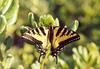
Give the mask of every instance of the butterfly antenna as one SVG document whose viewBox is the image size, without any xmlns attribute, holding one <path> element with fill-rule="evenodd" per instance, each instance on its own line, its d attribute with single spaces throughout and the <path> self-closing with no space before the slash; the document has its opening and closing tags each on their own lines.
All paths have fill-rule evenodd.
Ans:
<svg viewBox="0 0 100 69">
<path fill-rule="evenodd" d="M 56 59 L 56 65 L 58 62 L 58 57 L 56 56 L 55 55 Z"/>
<path fill-rule="evenodd" d="M 40 54 L 38 61 L 40 64 L 40 60 L 42 55 Z"/>
</svg>

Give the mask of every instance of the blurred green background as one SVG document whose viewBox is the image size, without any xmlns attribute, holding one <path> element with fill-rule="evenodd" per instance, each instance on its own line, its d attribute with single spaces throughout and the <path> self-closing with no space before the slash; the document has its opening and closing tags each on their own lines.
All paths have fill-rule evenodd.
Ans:
<svg viewBox="0 0 100 69">
<path fill-rule="evenodd" d="M 79 22 L 79 26 L 77 30 L 80 36 L 80 40 L 71 44 L 67 45 L 63 52 L 62 51 L 60 55 L 59 53 L 59 60 L 58 64 L 55 63 L 55 59 L 54 58 L 50 56 L 46 62 L 44 68 L 45 69 L 100 69 L 100 0 L 0 0 L 0 69 L 40 69 L 40 63 L 38 63 L 39 52 L 37 50 L 34 45 L 29 44 L 23 41 L 20 36 L 21 36 L 21 32 L 20 34 L 21 28 L 23 26 L 31 26 L 31 24 L 28 18 L 29 11 L 30 13 L 31 11 L 34 15 L 34 17 L 33 19 L 38 23 L 41 16 L 50 14 L 54 20 L 55 19 L 58 18 L 59 22 L 61 26 L 67 25 L 69 27 L 71 23 L 74 23 L 74 20 L 78 20 Z"/>
</svg>

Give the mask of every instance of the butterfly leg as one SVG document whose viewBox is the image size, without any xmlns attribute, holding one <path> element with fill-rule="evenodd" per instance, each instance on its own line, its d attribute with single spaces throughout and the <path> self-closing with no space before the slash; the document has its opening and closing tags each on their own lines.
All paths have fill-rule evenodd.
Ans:
<svg viewBox="0 0 100 69">
<path fill-rule="evenodd" d="M 55 57 L 56 61 L 56 65 L 58 63 L 58 59 L 57 52 L 51 54 L 53 55 L 51 56 Z"/>
<path fill-rule="evenodd" d="M 40 63 L 40 59 L 42 55 L 40 55 L 38 59 L 39 64 Z"/>
<path fill-rule="evenodd" d="M 55 55 L 56 59 L 56 65 L 58 62 L 58 57 L 56 56 Z"/>
<path fill-rule="evenodd" d="M 38 61 L 39 63 L 41 59 L 42 56 L 43 58 L 45 56 L 45 52 L 41 51 L 40 54 Z"/>
<path fill-rule="evenodd" d="M 56 65 L 58 62 L 58 55 L 57 57 L 58 53 L 55 49 L 52 48 L 51 51 L 52 51 L 51 55 L 54 57 L 55 57 L 56 61 Z"/>
</svg>

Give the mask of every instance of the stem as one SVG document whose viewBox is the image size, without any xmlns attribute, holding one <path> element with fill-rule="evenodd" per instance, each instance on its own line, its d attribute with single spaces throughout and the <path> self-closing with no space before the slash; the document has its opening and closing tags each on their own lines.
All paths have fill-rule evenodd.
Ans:
<svg viewBox="0 0 100 69">
<path fill-rule="evenodd" d="M 48 46 L 47 50 L 48 49 L 46 53 L 46 54 L 42 60 L 41 64 L 40 65 L 40 69 L 44 69 L 45 60 L 46 60 L 50 53 L 50 44 L 48 44 L 47 48 Z"/>
</svg>

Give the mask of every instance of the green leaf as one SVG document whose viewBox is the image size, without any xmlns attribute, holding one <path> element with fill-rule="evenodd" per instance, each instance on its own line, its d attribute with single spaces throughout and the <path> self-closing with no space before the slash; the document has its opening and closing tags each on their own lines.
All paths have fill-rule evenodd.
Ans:
<svg viewBox="0 0 100 69">
<path fill-rule="evenodd" d="M 55 25 L 55 21 L 51 15 L 43 15 L 45 16 L 40 16 L 39 22 L 40 26 L 43 25 L 44 26 Z"/>
<path fill-rule="evenodd" d="M 14 61 L 14 56 L 11 54 L 7 54 L 4 59 L 2 63 L 4 67 L 4 69 L 10 69 Z"/>
<path fill-rule="evenodd" d="M 99 51 L 97 47 L 94 43 L 90 43 L 86 45 L 89 47 L 87 48 L 88 47 L 79 46 L 77 50 L 77 48 L 73 48 L 73 53 L 74 51 L 73 58 L 75 62 L 77 68 L 78 66 L 78 69 L 87 69 L 88 66 L 88 69 L 92 68 L 95 69 L 97 69 L 94 67 L 98 67 L 99 69 L 98 65 L 100 65 L 100 61 L 97 60 L 100 60 Z M 94 56 L 94 54 L 95 54 L 95 55 Z"/>
<path fill-rule="evenodd" d="M 5 41 L 4 42 L 6 46 L 6 49 L 9 49 L 13 44 L 13 38 L 9 36 L 5 39 Z"/>
<path fill-rule="evenodd" d="M 28 15 L 28 19 L 29 23 L 32 23 L 34 19 L 34 16 L 32 12 L 31 11 Z"/>
<path fill-rule="evenodd" d="M 31 65 L 31 68 L 34 69 L 40 69 L 40 65 L 37 61 Z"/>
<path fill-rule="evenodd" d="M 55 20 L 55 26 L 59 26 L 59 21 L 57 17 Z"/>
<path fill-rule="evenodd" d="M 78 28 L 79 24 L 78 20 L 75 20 L 74 23 L 71 24 L 70 27 L 71 30 L 76 31 Z"/>
<path fill-rule="evenodd" d="M 18 65 L 18 68 L 16 69 L 24 69 L 24 66 L 22 65 Z"/>
<path fill-rule="evenodd" d="M 18 0 L 13 0 L 8 10 L 5 14 L 5 16 L 7 20 L 9 25 L 11 25 L 15 23 L 17 18 L 19 6 Z"/>
<path fill-rule="evenodd" d="M 5 16 L 1 15 L 0 16 L 0 34 L 5 30 L 7 22 Z"/>
<path fill-rule="evenodd" d="M 0 8 L 1 13 L 4 14 L 8 11 L 9 7 L 10 7 L 13 0 L 3 0 L 2 6 Z"/>
<path fill-rule="evenodd" d="M 38 26 L 37 22 L 35 21 L 34 16 L 32 12 L 31 11 L 28 15 L 28 22 L 31 23 L 32 27 L 34 28 Z"/>
<path fill-rule="evenodd" d="M 4 1 L 5 0 L 0 0 L 0 8 L 1 8 Z"/>
<path fill-rule="evenodd" d="M 4 68 L 0 62 L 0 69 L 4 69 Z"/>
</svg>

